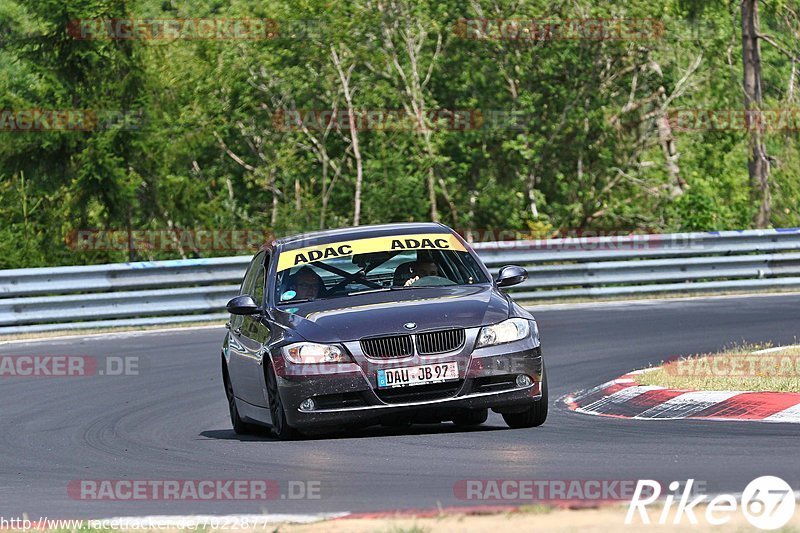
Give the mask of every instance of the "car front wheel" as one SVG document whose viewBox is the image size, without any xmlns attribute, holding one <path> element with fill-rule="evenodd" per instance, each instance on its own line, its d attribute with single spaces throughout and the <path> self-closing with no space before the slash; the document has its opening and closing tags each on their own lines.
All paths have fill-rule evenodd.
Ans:
<svg viewBox="0 0 800 533">
<path fill-rule="evenodd" d="M 222 373 L 226 396 L 228 403 L 230 419 L 233 429 L 236 434 L 242 435 L 258 433 L 260 428 L 257 426 L 244 422 L 240 416 L 237 409 L 233 389 L 225 366 L 223 361 Z"/>
<path fill-rule="evenodd" d="M 272 433 L 280 440 L 291 440 L 299 437 L 299 432 L 288 424 L 285 411 L 278 389 L 277 378 L 272 363 L 265 356 L 265 361 L 269 361 L 266 373 L 266 383 L 267 387 L 269 408 L 272 420 Z"/>
</svg>

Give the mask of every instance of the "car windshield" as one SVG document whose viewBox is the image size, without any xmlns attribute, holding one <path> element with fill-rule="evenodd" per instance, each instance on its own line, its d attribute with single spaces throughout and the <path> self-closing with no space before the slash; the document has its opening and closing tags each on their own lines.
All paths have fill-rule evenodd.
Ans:
<svg viewBox="0 0 800 533">
<path fill-rule="evenodd" d="M 399 290 L 487 283 L 487 278 L 473 257 L 456 236 L 448 234 L 410 235 L 383 237 L 345 241 L 281 252 L 278 258 L 278 272 L 275 301 L 280 305 L 312 300 L 342 297 L 365 292 Z"/>
</svg>

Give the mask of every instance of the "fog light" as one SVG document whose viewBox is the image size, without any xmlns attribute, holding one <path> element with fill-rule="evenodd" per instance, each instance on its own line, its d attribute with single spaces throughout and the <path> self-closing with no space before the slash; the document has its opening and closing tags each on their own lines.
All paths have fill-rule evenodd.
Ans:
<svg viewBox="0 0 800 533">
<path fill-rule="evenodd" d="M 521 374 L 516 377 L 516 383 L 517 387 L 522 388 L 531 386 L 533 382 L 531 378 L 527 375 Z"/>
<path fill-rule="evenodd" d="M 316 406 L 314 400 L 311 398 L 306 398 L 300 405 L 300 410 L 305 411 L 312 411 L 314 410 Z"/>
</svg>

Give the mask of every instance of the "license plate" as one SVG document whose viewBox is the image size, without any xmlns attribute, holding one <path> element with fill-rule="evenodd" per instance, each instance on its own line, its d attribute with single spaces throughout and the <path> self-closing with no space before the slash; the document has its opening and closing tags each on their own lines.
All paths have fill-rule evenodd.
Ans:
<svg viewBox="0 0 800 533">
<path fill-rule="evenodd" d="M 447 362 L 417 366 L 378 370 L 377 375 L 379 388 L 388 388 L 435 383 L 459 379 L 457 362 Z"/>
</svg>

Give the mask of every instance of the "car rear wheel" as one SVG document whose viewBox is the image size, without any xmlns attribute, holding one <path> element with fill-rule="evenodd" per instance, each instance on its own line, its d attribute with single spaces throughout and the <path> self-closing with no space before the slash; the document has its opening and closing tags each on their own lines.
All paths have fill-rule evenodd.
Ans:
<svg viewBox="0 0 800 533">
<path fill-rule="evenodd" d="M 488 409 L 477 409 L 462 413 L 454 417 L 452 421 L 456 426 L 463 427 L 475 426 L 483 424 L 488 418 Z"/>
<path fill-rule="evenodd" d="M 548 412 L 548 393 L 546 371 L 543 364 L 542 369 L 541 398 L 533 403 L 533 405 L 524 411 L 515 413 L 504 413 L 502 416 L 509 427 L 514 428 L 528 428 L 540 426 L 545 422 Z"/>
<path fill-rule="evenodd" d="M 239 415 L 232 386 L 226 369 L 223 361 L 223 380 L 229 408 L 229 413 L 232 426 L 235 433 L 240 435 L 257 433 L 261 429 L 257 426 L 244 422 Z"/>
<path fill-rule="evenodd" d="M 268 367 L 266 373 L 266 381 L 268 396 L 269 394 L 268 402 L 272 420 L 272 433 L 280 440 L 291 440 L 299 437 L 299 432 L 288 424 L 285 411 L 278 389 L 277 378 L 271 361 L 265 357 L 268 362 Z"/>
</svg>

